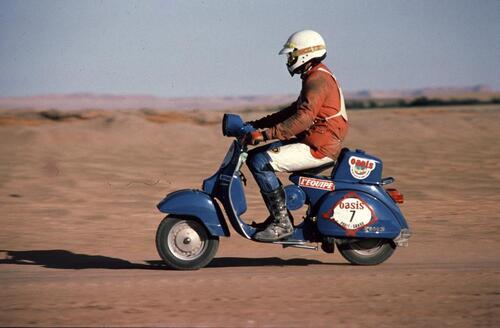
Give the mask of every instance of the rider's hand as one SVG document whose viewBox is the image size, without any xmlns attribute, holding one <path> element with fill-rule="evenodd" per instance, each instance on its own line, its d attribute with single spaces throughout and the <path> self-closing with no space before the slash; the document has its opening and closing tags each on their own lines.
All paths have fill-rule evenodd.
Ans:
<svg viewBox="0 0 500 328">
<path fill-rule="evenodd" d="M 244 140 L 245 144 L 255 145 L 259 144 L 259 143 L 267 140 L 266 135 L 260 131 L 253 131 L 248 133 L 244 136 Z"/>
</svg>

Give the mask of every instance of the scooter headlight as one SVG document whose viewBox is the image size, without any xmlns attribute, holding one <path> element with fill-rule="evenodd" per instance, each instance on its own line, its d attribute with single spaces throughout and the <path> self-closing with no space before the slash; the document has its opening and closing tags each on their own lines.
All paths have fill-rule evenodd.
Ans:
<svg viewBox="0 0 500 328">
<path fill-rule="evenodd" d="M 240 135 L 240 131 L 244 124 L 240 116 L 233 114 L 224 114 L 223 119 L 222 128 L 223 132 L 222 130 L 224 136 L 236 137 Z"/>
<path fill-rule="evenodd" d="M 222 124 L 222 131 L 224 136 L 235 137 L 239 138 L 247 133 L 255 130 L 251 125 L 245 124 L 239 115 L 233 114 L 224 114 Z"/>
</svg>

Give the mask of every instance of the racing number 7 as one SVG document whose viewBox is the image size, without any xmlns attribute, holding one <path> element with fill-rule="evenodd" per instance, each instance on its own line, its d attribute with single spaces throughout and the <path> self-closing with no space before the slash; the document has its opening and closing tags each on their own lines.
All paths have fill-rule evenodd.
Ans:
<svg viewBox="0 0 500 328">
<path fill-rule="evenodd" d="M 350 210 L 350 211 L 352 214 L 350 221 L 351 223 L 353 220 L 354 216 L 356 212 L 355 210 Z"/>
</svg>

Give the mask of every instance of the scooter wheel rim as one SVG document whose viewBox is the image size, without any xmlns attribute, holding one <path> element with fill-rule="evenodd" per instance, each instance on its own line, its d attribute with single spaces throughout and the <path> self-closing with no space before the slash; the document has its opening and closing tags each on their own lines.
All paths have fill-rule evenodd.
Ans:
<svg viewBox="0 0 500 328">
<path fill-rule="evenodd" d="M 190 220 L 184 220 L 175 224 L 169 232 L 167 239 L 168 248 L 176 258 L 187 261 L 195 260 L 201 256 L 206 246 L 207 235 L 204 228 L 198 222 Z"/>
<path fill-rule="evenodd" d="M 377 253 L 384 244 L 382 240 L 378 239 L 379 240 L 372 240 L 368 239 L 366 240 L 360 241 L 352 243 L 351 244 L 351 249 L 358 254 L 364 256 L 369 256 L 374 254 Z"/>
</svg>

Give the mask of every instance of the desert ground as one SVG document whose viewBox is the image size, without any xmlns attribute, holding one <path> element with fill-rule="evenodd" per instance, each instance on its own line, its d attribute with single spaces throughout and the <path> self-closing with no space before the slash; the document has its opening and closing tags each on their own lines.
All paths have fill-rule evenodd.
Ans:
<svg viewBox="0 0 500 328">
<path fill-rule="evenodd" d="M 0 326 L 157 326 L 190 327 L 498 327 L 500 322 L 500 177 L 500 105 L 482 106 L 360 110 L 350 112 L 351 129 L 344 146 L 362 149 L 384 159 L 384 176 L 396 177 L 395 185 L 406 197 L 401 207 L 413 232 L 408 248 L 399 248 L 387 262 L 377 266 L 365 267 L 349 265 L 339 254 L 253 243 L 232 232 L 231 238 L 221 238 L 219 251 L 210 265 L 197 271 L 172 271 L 163 266 L 155 247 L 155 231 L 164 214 L 157 211 L 156 204 L 169 192 L 183 188 L 200 188 L 202 180 L 217 170 L 231 140 L 221 135 L 221 111 L 100 110 L 73 112 L 40 112 L 32 110 L 1 110 L 0 118 Z M 246 187 L 249 210 L 244 216 L 247 221 L 264 219 L 267 212 L 249 173 Z M 239 111 L 246 120 L 264 115 L 265 111 Z"/>
</svg>

